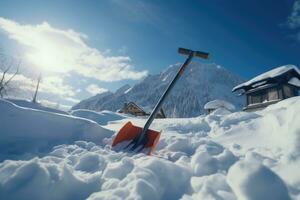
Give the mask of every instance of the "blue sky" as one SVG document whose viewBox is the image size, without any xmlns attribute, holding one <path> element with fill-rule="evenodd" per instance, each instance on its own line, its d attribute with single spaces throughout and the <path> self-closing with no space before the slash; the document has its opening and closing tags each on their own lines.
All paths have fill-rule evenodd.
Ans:
<svg viewBox="0 0 300 200">
<path fill-rule="evenodd" d="M 289 64 L 300 65 L 300 1 L 288 0 L 275 1 L 269 0 L 247 0 L 243 1 L 231 0 L 221 0 L 203 1 L 199 0 L 181 1 L 146 1 L 130 0 L 126 1 L 118 0 L 87 1 L 55 0 L 48 1 L 30 0 L 0 0 L 0 47 L 9 54 L 17 54 L 23 61 L 25 68 L 42 70 L 44 78 L 44 91 L 43 98 L 69 105 L 80 99 L 90 96 L 97 91 L 114 90 L 126 83 L 133 84 L 147 74 L 158 73 L 169 65 L 183 61 L 184 57 L 177 55 L 177 47 L 185 47 L 210 52 L 213 57 L 208 61 L 198 62 L 214 62 L 247 79 L 280 65 Z M 25 80 L 29 75 L 25 73 L 21 80 Z M 67 96 L 70 101 L 66 100 L 63 96 Z M 52 92 L 46 95 L 46 90 Z M 63 91 L 59 91 L 60 86 Z"/>
</svg>

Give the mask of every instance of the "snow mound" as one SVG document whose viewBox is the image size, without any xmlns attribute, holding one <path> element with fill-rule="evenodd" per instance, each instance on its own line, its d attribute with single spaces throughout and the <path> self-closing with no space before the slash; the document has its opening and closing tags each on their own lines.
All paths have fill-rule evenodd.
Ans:
<svg viewBox="0 0 300 200">
<path fill-rule="evenodd" d="M 231 111 L 235 110 L 235 106 L 228 102 L 223 100 L 217 100 L 219 99 L 208 102 L 204 105 L 204 109 L 208 110 L 209 109 L 213 109 L 224 108 L 228 110 L 232 110 Z"/>
<path fill-rule="evenodd" d="M 95 111 L 84 109 L 80 109 L 71 111 L 72 116 L 75 116 L 92 120 L 96 122 L 101 125 L 107 125 L 108 122 L 124 119 L 125 117 L 121 115 L 114 112 L 108 111 L 95 112 Z"/>
<path fill-rule="evenodd" d="M 228 182 L 238 198 L 239 199 L 252 200 L 250 199 L 261 200 L 269 199 L 276 200 L 286 200 L 290 199 L 287 188 L 281 178 L 269 169 L 269 168 L 258 163 L 247 161 L 240 161 L 230 168 L 228 175 Z"/>
<path fill-rule="evenodd" d="M 199 177 L 192 177 L 191 180 L 191 186 L 193 191 L 193 195 L 184 195 L 182 199 L 185 200 L 192 199 L 196 200 L 203 199 L 219 199 L 234 200 L 236 199 L 230 187 L 226 181 L 226 175 L 222 173 L 217 173 L 212 175 Z"/>
<path fill-rule="evenodd" d="M 49 151 L 54 146 L 60 144 L 68 144 L 78 140 L 92 141 L 98 144 L 101 144 L 103 139 L 112 135 L 112 132 L 103 128 L 96 123 L 92 121 L 85 119 L 73 117 L 69 115 L 65 115 L 44 111 L 28 108 L 20 107 L 8 101 L 0 100 L 0 108 L 1 112 L 0 119 L 1 134 L 0 147 L 1 151 L 0 156 L 0 160 L 11 158 L 25 155 L 29 156 Z"/>
<path fill-rule="evenodd" d="M 232 153 L 232 152 L 227 149 L 225 149 L 220 145 L 216 143 L 209 141 L 199 146 L 195 153 L 192 157 L 191 162 L 192 167 L 195 175 L 200 176 L 208 175 L 216 173 L 222 171 L 227 171 L 228 169 L 237 159 Z"/>
<path fill-rule="evenodd" d="M 179 199 L 183 193 L 187 191 L 189 184 L 189 180 L 191 175 L 188 169 L 165 160 L 156 158 L 139 158 L 137 163 L 135 167 L 131 167 L 128 171 L 128 165 L 132 166 L 132 160 L 126 160 L 122 165 L 118 165 L 118 167 L 115 167 L 115 172 L 120 171 L 125 167 L 126 171 L 125 176 L 117 177 L 114 178 L 112 177 L 104 184 L 101 191 L 97 193 L 92 194 L 88 199 L 109 199 L 113 198 L 128 199 L 132 198 L 137 199 Z"/>
<path fill-rule="evenodd" d="M 42 159 L 35 158 L 28 161 L 6 161 L 0 164 L 0 195 L 1 199 L 39 199 L 50 200 L 54 199 L 58 200 L 69 199 L 79 200 L 84 199 L 89 196 L 89 194 L 98 190 L 101 186 L 101 180 L 100 171 L 93 174 L 84 173 L 80 171 L 75 170 L 62 159 L 55 157 L 46 157 Z"/>
</svg>

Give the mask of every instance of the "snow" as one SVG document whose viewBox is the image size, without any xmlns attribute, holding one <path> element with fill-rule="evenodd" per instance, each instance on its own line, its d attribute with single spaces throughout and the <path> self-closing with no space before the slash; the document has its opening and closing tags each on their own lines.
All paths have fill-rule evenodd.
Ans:
<svg viewBox="0 0 300 200">
<path fill-rule="evenodd" d="M 298 75 L 300 76 L 300 71 L 297 66 L 293 65 L 284 65 L 271 70 L 262 74 L 261 74 L 246 82 L 238 85 L 231 90 L 234 91 L 235 91 L 247 86 L 260 82 L 265 80 L 269 78 L 274 78 L 279 76 L 291 70 L 295 70 Z"/>
<path fill-rule="evenodd" d="M 71 111 L 71 115 L 75 116 L 92 120 L 96 122 L 101 125 L 105 125 L 109 122 L 123 119 L 125 118 L 123 115 L 119 114 L 109 111 L 104 111 L 98 112 L 86 109 L 77 109 L 79 110 L 75 110 Z"/>
<path fill-rule="evenodd" d="M 124 94 L 126 94 L 133 88 L 131 87 L 125 91 Z"/>
<path fill-rule="evenodd" d="M 103 128 L 94 122 L 86 119 L 82 119 L 68 115 L 59 114 L 30 108 L 25 108 L 4 100 L 0 100 L 0 111 L 1 109 L 0 120 L 1 134 L 0 147 L 1 151 L 0 156 L 0 160 L 11 158 L 18 158 L 24 154 L 29 157 L 43 153 L 58 144 L 63 144 L 78 140 L 92 141 L 99 144 L 104 137 L 109 137 L 112 133 L 112 132 Z"/>
<path fill-rule="evenodd" d="M 240 161 L 231 167 L 228 173 L 228 183 L 239 198 L 240 199 L 248 199 L 263 200 L 268 199 L 277 200 L 281 200 L 285 199 L 286 200 L 290 199 L 287 188 L 282 179 L 271 170 L 267 167 L 261 164 L 255 162 L 245 161 Z"/>
<path fill-rule="evenodd" d="M 228 110 L 232 110 L 231 111 L 235 110 L 235 106 L 228 102 L 223 100 L 219 100 L 218 99 L 208 102 L 204 105 L 204 109 L 208 110 L 209 109 L 213 109 L 224 108 Z"/>
<path fill-rule="evenodd" d="M 66 114 L 67 115 L 68 113 L 64 111 L 48 107 L 45 106 L 39 103 L 34 103 L 31 101 L 23 99 L 6 99 L 6 100 L 11 102 L 21 107 L 30 108 L 38 110 L 41 110 L 51 112 L 62 114 Z"/>
<path fill-rule="evenodd" d="M 115 133 L 129 120 L 135 125 L 143 126 L 146 119 L 142 118 L 135 118 L 110 112 L 74 111 L 79 117 L 54 113 L 21 107 L 7 101 L 0 100 L 0 146 L 1 152 L 0 173 L 0 199 L 91 199 L 225 199 L 300 199 L 300 174 L 298 173 L 300 165 L 300 97 L 294 97 L 269 106 L 264 110 L 251 113 L 241 112 L 228 113 L 216 112 L 191 118 L 155 119 L 150 129 L 162 130 L 161 138 L 156 151 L 150 156 L 112 149 L 110 145 Z"/>
<path fill-rule="evenodd" d="M 289 81 L 288 83 L 292 85 L 296 86 L 300 88 L 300 80 L 296 77 L 292 77 Z"/>
<path fill-rule="evenodd" d="M 165 114 L 169 117 L 195 117 L 205 113 L 204 104 L 215 99 L 222 99 L 232 103 L 237 108 L 242 108 L 244 103 L 244 98 L 239 96 L 232 95 L 231 89 L 245 80 L 227 70 L 213 63 L 202 63 L 192 62 L 183 75 L 178 81 L 162 106 Z M 159 74 L 148 76 L 144 79 L 131 87 L 125 87 L 120 88 L 121 92 L 125 88 L 129 89 L 125 92 L 106 93 L 106 95 L 98 95 L 82 101 L 76 105 L 71 109 L 88 109 L 98 111 L 106 110 L 117 111 L 123 107 L 124 103 L 133 102 L 142 107 L 148 107 L 151 112 L 161 96 L 180 68 L 181 64 L 172 65 Z"/>
</svg>

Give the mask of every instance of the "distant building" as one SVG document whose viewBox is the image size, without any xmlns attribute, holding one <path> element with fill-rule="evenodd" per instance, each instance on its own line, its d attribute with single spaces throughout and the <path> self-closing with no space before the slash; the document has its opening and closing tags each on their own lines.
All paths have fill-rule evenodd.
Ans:
<svg viewBox="0 0 300 200">
<path fill-rule="evenodd" d="M 282 66 L 262 74 L 246 82 L 234 87 L 232 91 L 242 91 L 241 95 L 246 94 L 246 104 L 243 110 L 248 111 L 253 111 L 262 109 L 268 106 L 268 105 L 276 103 L 280 101 L 294 96 L 299 96 L 298 91 L 300 88 L 300 70 L 296 66 L 292 65 L 285 65 L 287 66 Z"/>
<path fill-rule="evenodd" d="M 144 108 L 140 106 L 139 106 L 133 102 L 129 102 L 124 104 L 123 108 L 122 108 L 117 112 L 121 113 L 130 114 L 136 116 L 147 116 L 151 114 L 151 112 L 148 108 Z M 156 114 L 156 118 L 166 118 L 166 116 L 162 108 L 161 108 L 157 115 Z"/>
<path fill-rule="evenodd" d="M 235 108 L 235 106 L 228 102 L 223 100 L 215 100 L 208 102 L 204 105 L 204 109 L 207 110 L 208 113 L 210 113 L 216 110 L 217 109 L 222 108 L 229 111 L 233 111 Z"/>
</svg>

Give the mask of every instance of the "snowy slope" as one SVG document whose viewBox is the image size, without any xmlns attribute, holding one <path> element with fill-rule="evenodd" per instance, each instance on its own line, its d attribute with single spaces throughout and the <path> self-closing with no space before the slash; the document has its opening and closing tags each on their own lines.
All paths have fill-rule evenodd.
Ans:
<svg viewBox="0 0 300 200">
<path fill-rule="evenodd" d="M 22 156 L 25 154 L 29 157 L 33 155 L 35 156 L 46 152 L 54 146 L 60 144 L 65 144 L 80 140 L 92 141 L 96 143 L 100 144 L 104 137 L 109 137 L 112 133 L 112 132 L 101 127 L 96 123 L 89 120 L 56 113 L 29 108 L 21 107 L 8 101 L 0 100 L 0 108 L 1 112 L 0 117 L 0 128 L 1 126 L 0 135 L 0 160 Z"/>
<path fill-rule="evenodd" d="M 96 112 L 91 110 L 81 109 L 77 109 L 79 110 L 75 110 L 71 111 L 71 115 L 75 116 L 92 120 L 96 122 L 101 125 L 107 125 L 109 122 L 123 119 L 126 117 L 124 116 L 110 111 L 106 111 Z"/>
<path fill-rule="evenodd" d="M 241 199 L 253 199 L 257 200 L 268 199 L 300 199 L 300 125 L 300 97 L 294 97 L 270 106 L 264 110 L 252 113 L 240 112 L 224 114 L 217 110 L 210 115 L 191 118 L 155 119 L 151 129 L 162 130 L 161 138 L 156 152 L 151 156 L 126 152 L 117 152 L 109 147 L 113 137 L 112 133 L 118 131 L 126 121 L 131 120 L 134 124 L 142 126 L 146 120 L 142 118 L 127 118 L 111 112 L 93 113 L 94 119 L 107 126 L 102 127 L 91 121 L 79 118 L 24 109 L 4 101 L 0 101 L 1 111 L 6 111 L 0 113 L 0 126 L 5 126 L 0 135 L 1 140 L 10 137 L 10 146 L 17 146 L 19 142 L 13 138 L 22 134 L 23 139 L 28 140 L 39 138 L 42 131 L 41 126 L 47 124 L 47 133 L 43 134 L 43 139 L 51 141 L 54 133 L 55 138 L 59 138 L 59 145 L 48 143 L 48 147 L 53 147 L 48 153 L 36 158 L 18 157 L 22 160 L 7 160 L 0 163 L 0 199 L 7 199 L 109 199 Z M 69 132 L 80 133 L 80 137 L 71 138 Z M 22 154 L 31 150 L 24 147 Z M 32 120 L 36 122 L 39 126 L 33 126 Z M 13 159 L 8 152 L 7 159 Z M 29 131 L 21 132 L 24 128 Z"/>
<path fill-rule="evenodd" d="M 62 114 L 66 114 L 67 115 L 68 113 L 64 111 L 48 107 L 45 106 L 39 103 L 33 103 L 32 101 L 21 99 L 4 99 L 11 102 L 21 107 L 30 108 L 38 110 L 40 110 L 56 113 Z"/>
<path fill-rule="evenodd" d="M 215 64 L 202 64 L 194 62 L 188 67 L 183 76 L 178 82 L 164 104 L 163 107 L 168 117 L 193 117 L 205 113 L 204 104 L 215 99 L 219 99 L 227 101 L 233 104 L 238 108 L 242 107 L 244 100 L 243 98 L 237 96 L 231 92 L 232 88 L 243 81 L 240 77 Z M 121 108 L 125 102 L 132 101 L 143 107 L 151 107 L 153 108 L 164 91 L 177 72 L 181 64 L 177 64 L 171 66 L 161 73 L 156 75 L 150 75 L 142 81 L 131 88 L 127 85 L 120 89 L 115 93 L 108 92 L 103 94 L 97 95 L 81 102 L 73 107 L 72 109 L 89 109 L 98 111 L 105 110 L 115 111 Z"/>
</svg>

